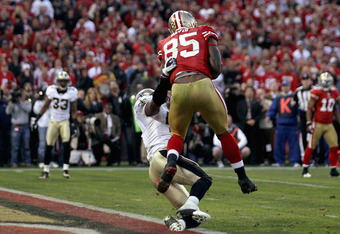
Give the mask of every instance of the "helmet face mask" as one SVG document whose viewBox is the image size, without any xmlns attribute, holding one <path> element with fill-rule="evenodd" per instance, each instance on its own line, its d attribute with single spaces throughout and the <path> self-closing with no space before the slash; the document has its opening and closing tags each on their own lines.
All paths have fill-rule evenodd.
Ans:
<svg viewBox="0 0 340 234">
<path fill-rule="evenodd" d="M 333 78 L 331 74 L 327 72 L 323 72 L 319 77 L 319 85 L 326 91 L 328 91 L 331 87 L 333 84 Z"/>
<path fill-rule="evenodd" d="M 58 72 L 56 79 L 56 83 L 58 87 L 59 90 L 63 91 L 67 90 L 67 89 L 70 84 L 70 78 L 67 72 L 63 71 L 62 72 Z"/>
<path fill-rule="evenodd" d="M 197 22 L 193 16 L 189 12 L 181 10 L 174 12 L 170 17 L 168 23 L 168 27 L 169 31 L 171 34 L 175 32 L 177 29 L 185 27 L 189 28 L 193 28 L 197 26 Z"/>
</svg>

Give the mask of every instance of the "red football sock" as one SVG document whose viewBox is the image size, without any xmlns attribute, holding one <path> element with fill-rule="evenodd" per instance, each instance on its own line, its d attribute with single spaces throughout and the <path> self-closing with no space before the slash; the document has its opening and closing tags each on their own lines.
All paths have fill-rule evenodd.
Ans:
<svg viewBox="0 0 340 234">
<path fill-rule="evenodd" d="M 308 166 L 309 166 L 310 161 L 312 156 L 312 154 L 314 150 L 314 149 L 307 147 L 305 151 L 303 161 L 303 165 Z"/>
<path fill-rule="evenodd" d="M 173 150 L 177 151 L 178 154 L 180 154 L 183 148 L 183 142 L 182 138 L 178 135 L 172 135 L 168 142 L 167 148 L 168 154 L 171 153 L 173 153 Z M 178 155 L 177 156 L 178 158 Z"/>
<path fill-rule="evenodd" d="M 338 146 L 330 148 L 329 154 L 329 158 L 330 166 L 332 167 L 336 167 L 337 165 L 337 161 L 338 155 L 337 157 Z"/>
<path fill-rule="evenodd" d="M 227 133 L 219 136 L 218 137 L 221 142 L 222 148 L 223 153 L 227 159 L 228 159 L 231 164 L 234 164 L 239 162 L 242 161 L 242 160 L 239 147 L 238 147 L 237 143 L 234 138 L 230 133 Z"/>
</svg>

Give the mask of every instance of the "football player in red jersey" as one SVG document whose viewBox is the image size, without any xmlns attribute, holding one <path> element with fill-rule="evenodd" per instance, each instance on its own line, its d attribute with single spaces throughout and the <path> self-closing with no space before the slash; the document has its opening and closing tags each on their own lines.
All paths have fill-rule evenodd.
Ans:
<svg viewBox="0 0 340 234">
<path fill-rule="evenodd" d="M 162 174 L 158 180 L 157 187 L 158 191 L 164 193 L 169 187 L 171 181 L 177 170 L 176 166 L 176 162 L 183 147 L 183 141 L 194 112 L 199 111 L 212 129 L 214 130 L 222 144 L 223 153 L 227 157 L 238 176 L 238 182 L 243 193 L 249 193 L 257 190 L 257 186 L 250 181 L 246 174 L 238 145 L 232 135 L 228 132 L 227 119 L 227 108 L 222 96 L 213 85 L 211 80 L 216 78 L 220 74 L 222 69 L 222 65 L 220 52 L 217 46 L 218 37 L 216 31 L 211 27 L 206 25 L 198 26 L 194 17 L 188 12 L 180 10 L 173 13 L 169 19 L 168 25 L 171 35 L 159 43 L 158 48 L 158 57 L 163 65 L 168 58 L 173 57 L 177 59 L 177 66 L 170 76 L 170 82 L 172 85 L 172 97 L 169 115 L 169 124 L 172 135 L 167 146 L 167 163 Z M 187 201 L 177 212 L 177 216 L 188 215 L 197 209 L 198 200 L 197 197 L 190 196 Z"/>
<path fill-rule="evenodd" d="M 303 162 L 303 168 L 302 177 L 307 178 L 312 177 L 308 170 L 312 154 L 318 143 L 322 135 L 330 148 L 329 153 L 329 159 L 331 171 L 330 174 L 331 177 L 339 177 L 339 173 L 336 168 L 337 168 L 338 137 L 335 129 L 333 125 L 333 113 L 338 121 L 340 120 L 338 111 L 336 107 L 336 103 L 339 98 L 339 91 L 333 86 L 333 78 L 331 74 L 326 71 L 319 76 L 319 85 L 311 90 L 311 98 L 308 104 L 308 109 L 306 115 L 307 123 L 307 131 L 311 133 L 306 150 L 305 151 Z M 312 112 L 314 111 L 313 123 L 312 120 Z"/>
</svg>

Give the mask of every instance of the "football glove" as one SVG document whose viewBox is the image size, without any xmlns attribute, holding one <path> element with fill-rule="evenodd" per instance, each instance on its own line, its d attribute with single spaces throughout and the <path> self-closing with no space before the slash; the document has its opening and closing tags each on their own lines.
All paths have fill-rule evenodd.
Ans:
<svg viewBox="0 0 340 234">
<path fill-rule="evenodd" d="M 313 134 L 314 129 L 311 122 L 309 120 L 306 124 L 306 129 L 307 133 Z"/>
<path fill-rule="evenodd" d="M 79 132 L 78 129 L 78 123 L 76 119 L 74 119 L 73 121 L 72 119 L 70 126 L 71 132 L 71 136 L 73 137 L 77 136 L 78 132 Z"/>
<path fill-rule="evenodd" d="M 164 78 L 169 78 L 171 74 L 175 69 L 177 67 L 177 63 L 175 58 L 173 57 L 171 57 L 167 59 L 162 70 L 162 72 L 161 77 Z"/>
</svg>

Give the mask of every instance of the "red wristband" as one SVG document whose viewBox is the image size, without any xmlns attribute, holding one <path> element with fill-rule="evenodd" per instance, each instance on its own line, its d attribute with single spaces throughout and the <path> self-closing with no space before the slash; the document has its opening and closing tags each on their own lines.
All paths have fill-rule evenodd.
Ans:
<svg viewBox="0 0 340 234">
<path fill-rule="evenodd" d="M 218 46 L 214 43 L 209 43 L 208 46 Z"/>
</svg>

